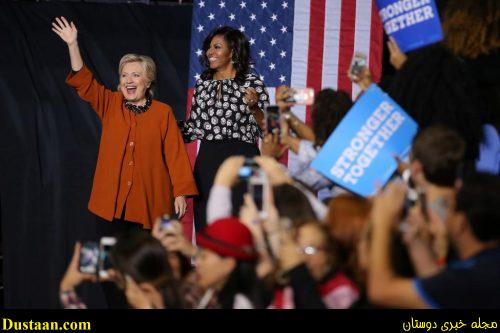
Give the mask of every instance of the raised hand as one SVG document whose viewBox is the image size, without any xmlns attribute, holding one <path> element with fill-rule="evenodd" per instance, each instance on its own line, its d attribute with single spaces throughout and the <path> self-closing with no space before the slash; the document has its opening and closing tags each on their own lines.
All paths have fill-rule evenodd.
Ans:
<svg viewBox="0 0 500 333">
<path fill-rule="evenodd" d="M 54 22 L 52 22 L 52 30 L 65 42 L 69 45 L 74 44 L 77 40 L 77 34 L 78 32 L 73 22 L 69 23 L 64 17 L 56 17 Z"/>
<path fill-rule="evenodd" d="M 54 22 L 52 22 L 52 29 L 63 41 L 67 43 L 69 52 L 72 70 L 76 72 L 80 70 L 83 66 L 83 60 L 81 56 L 77 41 L 77 34 L 78 32 L 73 22 L 69 23 L 64 17 L 56 17 Z"/>
<path fill-rule="evenodd" d="M 72 259 L 60 283 L 60 291 L 65 291 L 72 290 L 83 282 L 88 281 L 96 282 L 98 277 L 94 274 L 81 273 L 78 266 L 79 262 L 81 247 L 81 245 L 78 241 L 75 245 Z"/>
<path fill-rule="evenodd" d="M 390 37 L 388 42 L 387 43 L 388 48 L 390 53 L 390 62 L 396 70 L 399 70 L 403 65 L 407 58 L 407 57 L 400 49 L 396 41 L 393 37 Z"/>
</svg>

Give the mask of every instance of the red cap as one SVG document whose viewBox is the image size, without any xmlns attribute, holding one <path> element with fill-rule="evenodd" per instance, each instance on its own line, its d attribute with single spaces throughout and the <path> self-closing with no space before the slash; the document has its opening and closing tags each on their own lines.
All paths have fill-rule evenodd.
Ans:
<svg viewBox="0 0 500 333">
<path fill-rule="evenodd" d="M 197 245 L 215 252 L 219 255 L 233 257 L 239 260 L 256 260 L 258 257 L 254 244 L 252 235 L 249 229 L 239 221 L 239 219 L 235 217 L 229 217 L 217 220 L 200 232 L 198 232 L 196 237 Z"/>
</svg>

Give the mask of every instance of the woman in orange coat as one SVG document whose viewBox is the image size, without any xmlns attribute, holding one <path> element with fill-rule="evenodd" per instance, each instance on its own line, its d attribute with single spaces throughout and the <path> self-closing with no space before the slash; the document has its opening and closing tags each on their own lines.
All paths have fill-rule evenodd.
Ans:
<svg viewBox="0 0 500 333">
<path fill-rule="evenodd" d="M 150 229 L 154 220 L 163 213 L 172 214 L 174 210 L 180 217 L 186 212 L 186 196 L 198 194 L 186 150 L 171 107 L 158 101 L 152 99 L 156 73 L 155 64 L 150 57 L 132 54 L 124 55 L 119 64 L 120 83 L 116 92 L 107 89 L 95 80 L 92 74 L 82 61 L 77 41 L 77 28 L 63 17 L 55 20 L 52 30 L 68 45 L 72 70 L 66 81 L 68 85 L 74 87 L 81 98 L 90 103 L 102 121 L 102 132 L 92 191 L 88 207 L 91 212 L 117 226 L 117 230 L 139 227 Z"/>
</svg>

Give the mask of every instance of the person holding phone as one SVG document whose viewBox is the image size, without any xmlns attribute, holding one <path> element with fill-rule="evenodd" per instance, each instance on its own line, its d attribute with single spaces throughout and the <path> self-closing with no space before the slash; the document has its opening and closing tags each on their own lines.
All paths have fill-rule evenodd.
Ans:
<svg viewBox="0 0 500 333">
<path fill-rule="evenodd" d="M 280 135 L 280 143 L 285 146 L 290 148 L 298 157 L 295 167 L 289 174 L 295 179 L 316 191 L 328 189 L 319 196 L 324 199 L 334 196 L 338 191 L 328 179 L 309 167 L 324 143 L 350 109 L 353 104 L 349 96 L 344 92 L 331 89 L 323 89 L 316 96 L 311 110 L 312 127 L 310 127 L 295 116 L 289 109 L 295 104 L 288 101 L 293 93 L 293 89 L 284 86 L 277 88 L 276 100 L 282 111 L 283 117 Z"/>
<path fill-rule="evenodd" d="M 238 30 L 226 26 L 215 29 L 206 38 L 203 43 L 201 61 L 205 69 L 195 87 L 189 119 L 183 125 L 182 132 L 186 142 L 200 140 L 200 145 L 194 170 L 194 174 L 200 194 L 195 199 L 195 223 L 198 230 L 206 225 L 206 205 L 216 172 L 225 159 L 234 155 L 243 155 L 247 157 L 252 157 L 260 154 L 257 144 L 258 139 L 261 134 L 264 107 L 268 104 L 269 98 L 263 82 L 255 75 L 250 73 L 250 48 L 248 40 L 243 33 Z M 241 203 L 245 188 L 241 187 L 236 190 L 235 200 Z"/>
<path fill-rule="evenodd" d="M 153 219 L 162 214 L 175 212 L 182 216 L 186 209 L 186 196 L 196 195 L 197 191 L 186 150 L 171 107 L 152 98 L 156 79 L 156 67 L 151 57 L 129 53 L 121 58 L 119 66 L 119 82 L 118 91 L 111 91 L 96 81 L 92 73 L 85 65 L 81 56 L 77 39 L 77 28 L 73 22 L 69 23 L 65 18 L 55 18 L 52 29 L 68 46 L 72 70 L 66 81 L 69 86 L 74 87 L 81 98 L 90 103 L 102 122 L 102 133 L 91 195 L 88 206 L 89 210 L 110 224 L 98 223 L 98 232 L 110 237 L 121 230 L 151 228 Z"/>
<path fill-rule="evenodd" d="M 159 241 L 147 232 L 126 233 L 121 235 L 107 252 L 111 266 L 106 275 L 82 272 L 82 252 L 85 248 L 85 242 L 83 248 L 80 242 L 75 243 L 73 257 L 60 283 L 59 294 L 62 307 L 66 309 L 84 309 L 88 306 L 81 300 L 75 290 L 80 285 L 85 282 L 114 284 L 119 288 L 119 292 L 128 305 L 128 307 L 142 309 L 183 308 L 183 303 L 179 293 L 180 287 L 180 281 L 176 278 L 172 267 L 167 259 L 167 252 Z"/>
</svg>

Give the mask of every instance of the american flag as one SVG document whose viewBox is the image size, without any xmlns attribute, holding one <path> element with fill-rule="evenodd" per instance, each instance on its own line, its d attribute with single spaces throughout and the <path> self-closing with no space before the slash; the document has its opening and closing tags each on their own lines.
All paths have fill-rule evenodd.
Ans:
<svg viewBox="0 0 500 333">
<path fill-rule="evenodd" d="M 251 45 L 251 52 L 254 65 L 253 71 L 261 77 L 267 87 L 272 103 L 274 99 L 275 87 L 285 85 L 297 88 L 311 87 L 318 91 L 326 87 L 342 90 L 356 96 L 359 91 L 357 86 L 352 84 L 346 74 L 355 51 L 365 53 L 371 70 L 377 82 L 381 74 L 383 33 L 379 15 L 373 0 L 194 0 L 193 10 L 188 99 L 188 116 L 195 82 L 203 70 L 199 60 L 202 53 L 203 40 L 215 28 L 226 25 L 240 30 L 246 35 Z M 310 108 L 297 106 L 292 110 L 298 117 L 310 124 Z M 197 145 L 193 143 L 186 146 L 193 166 L 196 157 Z M 293 169 L 295 156 L 290 152 L 283 162 Z"/>
</svg>

